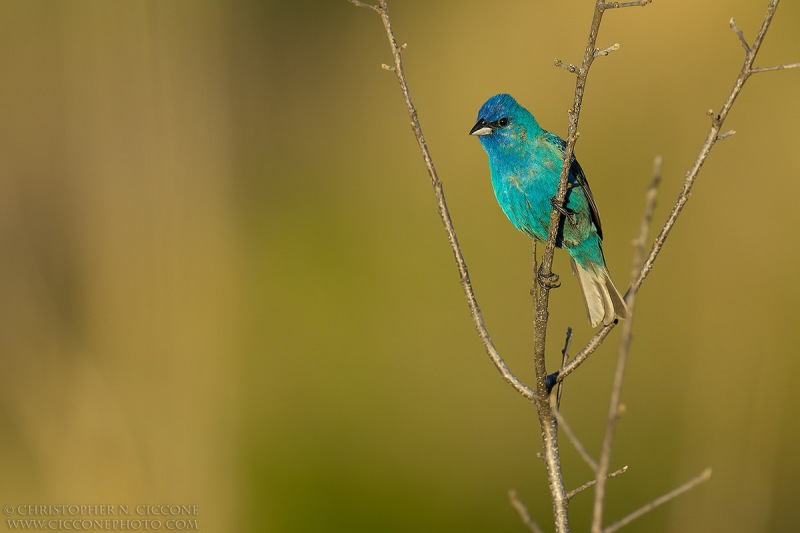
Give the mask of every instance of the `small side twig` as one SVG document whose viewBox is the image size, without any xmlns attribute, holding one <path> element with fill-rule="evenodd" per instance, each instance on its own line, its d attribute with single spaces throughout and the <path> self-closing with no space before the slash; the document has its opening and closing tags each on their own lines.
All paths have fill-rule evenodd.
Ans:
<svg viewBox="0 0 800 533">
<path fill-rule="evenodd" d="M 555 66 L 562 68 L 566 70 L 571 73 L 580 75 L 583 74 L 581 67 L 571 64 L 563 62 L 561 59 L 556 58 L 554 61 Z"/>
<path fill-rule="evenodd" d="M 800 62 L 796 62 L 798 63 L 784 64 L 765 67 L 754 67 L 750 70 L 751 74 L 767 72 L 789 69 L 800 68 Z"/>
<path fill-rule="evenodd" d="M 654 158 L 652 177 L 646 193 L 646 206 L 640 223 L 639 234 L 636 240 L 633 241 L 635 251 L 633 261 L 633 269 L 631 275 L 632 283 L 638 276 L 644 260 L 644 252 L 649 234 L 656 205 L 656 201 L 658 190 L 662 177 L 663 158 L 659 155 Z M 629 295 L 628 304 L 633 306 L 634 300 L 633 295 Z M 726 133 L 730 135 L 736 132 L 731 131 Z"/>
<path fill-rule="evenodd" d="M 640 7 L 652 3 L 653 0 L 635 0 L 637 1 L 619 2 L 610 2 L 601 4 L 602 9 L 626 8 L 629 7 Z"/>
<path fill-rule="evenodd" d="M 572 328 L 568 327 L 566 332 L 565 339 L 564 347 L 562 353 L 561 369 L 563 369 L 567 362 L 569 358 L 568 352 L 571 341 L 572 335 Z M 558 382 L 557 386 L 556 397 L 556 410 L 559 410 L 561 401 L 562 394 L 563 382 Z"/>
<path fill-rule="evenodd" d="M 601 533 L 614 533 L 620 529 L 633 521 L 663 504 L 690 490 L 701 483 L 710 479 L 712 472 L 711 468 L 706 468 L 701 474 L 669 492 L 645 505 L 621 519 L 603 529 Z"/>
<path fill-rule="evenodd" d="M 351 3 L 358 7 L 369 9 L 371 9 L 379 13 L 381 12 L 380 9 L 380 5 L 366 3 L 359 0 L 349 0 Z"/>
<path fill-rule="evenodd" d="M 596 484 L 597 480 L 593 479 L 588 481 L 582 485 L 571 491 L 567 495 L 570 500 L 576 495 L 584 491 L 592 486 Z M 607 475 L 608 479 L 619 476 L 623 474 L 629 469 L 627 465 Z"/>
<path fill-rule="evenodd" d="M 609 47 L 602 50 L 596 49 L 595 49 L 594 53 L 594 57 L 607 56 L 612 52 L 615 51 L 619 50 L 620 46 L 619 42 Z"/>
<path fill-rule="evenodd" d="M 731 28 L 737 35 L 743 47 L 746 54 L 748 54 L 751 52 L 751 48 L 744 35 L 737 25 L 734 18 L 732 16 L 729 22 Z"/>
<path fill-rule="evenodd" d="M 722 133 L 717 136 L 717 141 L 720 141 L 725 139 L 733 135 L 735 135 L 736 131 L 734 130 L 729 130 L 727 131 Z"/>
<path fill-rule="evenodd" d="M 580 366 L 597 350 L 614 327 L 614 323 L 601 327 L 590 340 L 584 348 L 579 352 L 560 370 L 556 379 L 556 383 L 560 383 Z"/>
<path fill-rule="evenodd" d="M 545 533 L 530 515 L 527 508 L 519 499 L 515 490 L 512 489 L 507 493 L 511 504 L 518 513 L 522 521 L 529 529 L 533 533 Z"/>
</svg>

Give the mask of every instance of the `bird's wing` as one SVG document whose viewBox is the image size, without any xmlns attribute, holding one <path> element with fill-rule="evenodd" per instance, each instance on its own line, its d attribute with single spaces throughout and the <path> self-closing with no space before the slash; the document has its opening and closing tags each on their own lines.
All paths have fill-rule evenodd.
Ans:
<svg viewBox="0 0 800 533">
<path fill-rule="evenodd" d="M 599 213 L 585 175 L 580 165 L 577 160 L 573 155 L 570 168 L 570 175 L 580 184 L 588 203 L 592 219 L 597 229 L 598 235 L 602 240 L 602 231 Z M 550 134 L 554 142 L 558 145 L 562 154 L 563 154 L 566 148 L 566 141 L 554 134 Z"/>
</svg>

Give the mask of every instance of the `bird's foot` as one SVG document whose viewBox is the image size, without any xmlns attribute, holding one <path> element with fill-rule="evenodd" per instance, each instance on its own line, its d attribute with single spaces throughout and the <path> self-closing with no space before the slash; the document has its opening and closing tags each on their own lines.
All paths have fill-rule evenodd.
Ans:
<svg viewBox="0 0 800 533">
<path fill-rule="evenodd" d="M 558 202 L 556 197 L 552 197 L 550 200 L 552 207 L 568 220 L 571 225 L 575 225 L 576 221 L 575 214 L 574 212 Z"/>
<path fill-rule="evenodd" d="M 552 289 L 560 287 L 561 284 L 559 280 L 559 276 L 552 272 L 546 276 L 542 271 L 540 264 L 537 275 L 537 280 L 541 287 L 547 289 Z"/>
</svg>

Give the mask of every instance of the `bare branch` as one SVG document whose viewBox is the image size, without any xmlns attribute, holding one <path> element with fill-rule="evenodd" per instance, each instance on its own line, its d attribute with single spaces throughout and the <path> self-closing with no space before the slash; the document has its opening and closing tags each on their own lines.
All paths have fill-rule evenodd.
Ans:
<svg viewBox="0 0 800 533">
<path fill-rule="evenodd" d="M 356 0 L 349 0 L 350 2 L 351 3 L 358 7 L 369 9 L 373 10 L 379 13 L 381 13 L 381 6 L 379 5 L 374 4 L 370 4 Z"/>
<path fill-rule="evenodd" d="M 631 276 L 631 284 L 635 281 L 639 275 L 644 257 L 644 251 L 647 241 L 656 205 L 656 200 L 659 186 L 661 181 L 663 160 L 660 155 L 654 158 L 652 178 L 646 194 L 646 205 L 640 225 L 640 231 L 637 239 L 633 241 L 635 252 L 633 262 L 633 270 Z M 736 132 L 731 131 L 726 133 L 728 136 Z M 633 297 L 629 301 L 632 306 L 633 303 Z"/>
<path fill-rule="evenodd" d="M 750 73 L 753 74 L 781 70 L 789 69 L 800 68 L 800 62 L 796 62 L 798 63 L 784 64 L 765 67 L 754 67 L 750 69 Z"/>
<path fill-rule="evenodd" d="M 621 413 L 621 395 L 627 361 L 632 341 L 632 331 L 635 314 L 636 293 L 628 293 L 626 300 L 628 311 L 628 318 L 623 324 L 623 329 L 609 405 L 606 427 L 599 460 L 596 472 L 596 483 L 594 503 L 593 508 L 592 533 L 601 533 L 603 515 L 605 507 L 605 488 L 610 466 L 612 447 L 617 423 Z M 646 195 L 646 204 L 640 225 L 638 238 L 633 241 L 635 246 L 631 279 L 631 283 L 635 282 L 642 266 L 644 255 L 644 248 L 648 239 L 649 232 L 655 208 L 658 186 L 661 180 L 662 158 L 658 155 L 654 161 L 652 179 Z"/>
<path fill-rule="evenodd" d="M 571 341 L 572 335 L 572 328 L 568 327 L 566 332 L 565 339 L 564 347 L 562 353 L 561 369 L 563 369 L 569 358 L 568 352 Z M 558 382 L 557 386 L 556 399 L 556 410 L 560 409 L 560 407 L 562 392 L 563 382 Z"/>
<path fill-rule="evenodd" d="M 570 500 L 576 495 L 584 491 L 592 486 L 596 484 L 597 480 L 593 479 L 576 488 L 569 492 L 567 496 Z M 606 478 L 613 478 L 619 476 L 623 474 L 629 469 L 627 465 L 609 474 Z"/>
<path fill-rule="evenodd" d="M 720 141 L 725 139 L 735 134 L 737 132 L 734 130 L 729 130 L 727 131 L 722 133 L 717 136 L 717 141 Z"/>
<path fill-rule="evenodd" d="M 439 214 L 443 224 L 455 259 L 461 282 L 472 320 L 486 352 L 504 380 L 526 399 L 534 400 L 535 392 L 512 373 L 495 347 L 487 329 L 471 283 L 466 263 L 459 245 L 455 229 L 447 206 L 442 183 L 434 166 L 431 155 L 424 137 L 416 109 L 412 101 L 403 68 L 401 52 L 405 45 L 399 46 L 393 31 L 386 1 L 382 0 L 376 5 L 366 4 L 357 0 L 349 0 L 357 6 L 371 8 L 380 15 L 389 41 L 395 65 L 390 67 L 397 77 L 406 105 L 407 111 L 411 120 L 411 125 L 432 184 L 437 202 Z"/>
<path fill-rule="evenodd" d="M 693 488 L 699 484 L 710 479 L 712 472 L 711 468 L 707 468 L 701 474 L 666 494 L 656 499 L 602 530 L 602 533 L 614 533 L 631 522 L 647 513 Z"/>
<path fill-rule="evenodd" d="M 605 49 L 601 50 L 595 49 L 594 54 L 594 58 L 601 56 L 608 56 L 612 51 L 616 51 L 620 49 L 620 45 L 619 43 L 615 43 L 615 44 Z"/>
<path fill-rule="evenodd" d="M 690 196 L 691 190 L 702 167 L 719 137 L 722 126 L 745 83 L 754 72 L 760 71 L 753 69 L 753 64 L 759 51 L 765 35 L 771 23 L 780 0 L 772 0 L 768 7 L 760 28 L 752 44 L 746 52 L 742 68 L 730 92 L 719 113 L 712 117 L 712 125 L 694 163 L 686 175 L 683 188 L 664 225 L 654 242 L 637 279 L 632 285 L 628 292 L 636 292 L 651 271 L 655 260 L 660 252 L 668 236 Z"/>
<path fill-rule="evenodd" d="M 603 10 L 607 9 L 621 8 L 634 7 L 641 7 L 650 4 L 654 0 L 636 0 L 638 1 L 620 2 L 613 2 L 599 4 Z"/>
<path fill-rule="evenodd" d="M 529 529 L 533 533 L 544 533 L 540 527 L 532 518 L 526 507 L 519 499 L 515 490 L 511 489 L 508 494 L 511 504 L 517 511 L 522 521 Z"/>
<path fill-rule="evenodd" d="M 593 354 L 597 350 L 616 324 L 614 323 L 601 327 L 590 340 L 581 352 L 575 355 L 560 371 L 556 379 L 557 384 L 561 382 L 587 360 L 589 356 Z"/>
<path fill-rule="evenodd" d="M 583 73 L 580 67 L 571 64 L 565 63 L 560 59 L 556 58 L 554 61 L 555 66 L 565 69 L 571 73 L 575 74 L 579 74 L 579 75 Z"/>
<path fill-rule="evenodd" d="M 731 28 L 737 35 L 744 49 L 746 54 L 750 54 L 751 50 L 750 46 L 745 37 L 743 33 L 738 27 L 733 17 L 730 18 L 729 24 Z"/>
</svg>

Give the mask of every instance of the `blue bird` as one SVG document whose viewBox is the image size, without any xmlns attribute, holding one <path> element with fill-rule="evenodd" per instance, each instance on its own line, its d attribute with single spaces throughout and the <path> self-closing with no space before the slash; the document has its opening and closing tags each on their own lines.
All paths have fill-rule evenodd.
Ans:
<svg viewBox="0 0 800 533">
<path fill-rule="evenodd" d="M 515 227 L 537 241 L 547 242 L 549 224 L 560 176 L 566 142 L 556 135 L 542 129 L 532 114 L 507 94 L 498 94 L 486 101 L 479 111 L 477 122 L 469 134 L 477 136 L 488 155 L 494 193 L 502 210 Z M 606 265 L 602 249 L 602 231 L 598 211 L 584 173 L 574 156 L 570 166 L 567 192 L 564 206 L 558 208 L 562 213 L 556 244 L 570 253 L 573 270 L 579 279 L 590 323 L 594 327 L 601 323 L 608 325 L 618 318 L 623 319 L 628 315 L 625 303 L 613 283 Z"/>
</svg>

